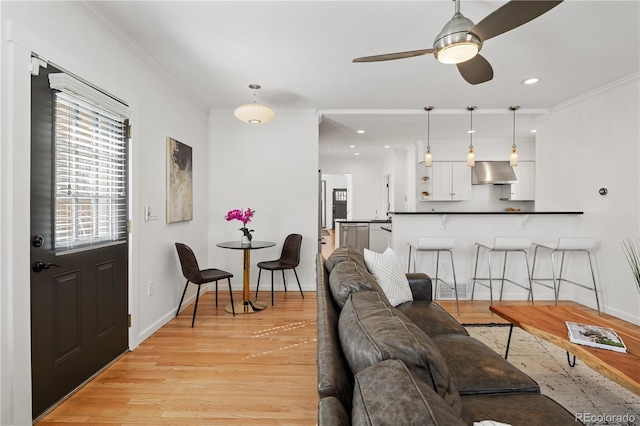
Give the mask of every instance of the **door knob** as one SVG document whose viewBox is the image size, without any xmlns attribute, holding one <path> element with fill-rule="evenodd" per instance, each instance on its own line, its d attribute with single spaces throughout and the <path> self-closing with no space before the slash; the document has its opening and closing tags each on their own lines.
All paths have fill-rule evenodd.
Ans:
<svg viewBox="0 0 640 426">
<path fill-rule="evenodd" d="M 35 272 L 41 272 L 42 270 L 49 269 L 53 266 L 57 267 L 61 266 L 56 264 L 50 263 L 46 263 L 42 261 L 38 260 L 34 262 L 32 266 L 32 270 Z"/>
</svg>

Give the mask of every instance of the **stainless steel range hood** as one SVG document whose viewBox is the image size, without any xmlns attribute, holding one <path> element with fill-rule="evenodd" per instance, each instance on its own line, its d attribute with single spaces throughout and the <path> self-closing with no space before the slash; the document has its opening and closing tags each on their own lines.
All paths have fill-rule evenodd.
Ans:
<svg viewBox="0 0 640 426">
<path fill-rule="evenodd" d="M 517 179 L 513 168 L 508 161 L 477 161 L 473 169 L 472 180 L 472 184 L 510 184 L 517 183 Z"/>
</svg>

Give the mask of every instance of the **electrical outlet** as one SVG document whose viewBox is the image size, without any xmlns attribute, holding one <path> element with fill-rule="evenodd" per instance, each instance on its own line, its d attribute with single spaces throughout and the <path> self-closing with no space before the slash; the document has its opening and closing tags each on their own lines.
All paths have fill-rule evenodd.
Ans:
<svg viewBox="0 0 640 426">
<path fill-rule="evenodd" d="M 155 285 L 153 281 L 149 281 L 148 284 L 148 296 L 152 296 L 154 293 L 154 289 Z"/>
</svg>

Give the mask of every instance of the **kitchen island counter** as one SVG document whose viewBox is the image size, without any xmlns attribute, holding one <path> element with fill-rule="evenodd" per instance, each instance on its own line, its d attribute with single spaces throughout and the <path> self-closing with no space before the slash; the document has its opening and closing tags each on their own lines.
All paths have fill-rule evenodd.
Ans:
<svg viewBox="0 0 640 426">
<path fill-rule="evenodd" d="M 581 211 L 475 211 L 427 211 L 425 212 L 392 212 L 391 215 L 580 215 L 584 213 Z"/>
<path fill-rule="evenodd" d="M 401 259 L 404 265 L 408 265 L 409 244 L 417 244 L 420 237 L 448 237 L 454 239 L 453 253 L 460 299 L 469 298 L 471 291 L 471 278 L 474 273 L 477 242 L 491 246 L 496 237 L 521 237 L 528 238 L 533 242 L 549 243 L 557 241 L 559 237 L 589 237 L 583 233 L 583 222 L 588 219 L 584 213 L 577 211 L 465 211 L 395 212 L 391 213 L 393 226 L 391 237 L 391 246 Z M 435 254 L 423 252 L 417 259 L 417 271 L 435 276 Z M 506 276 L 515 277 L 516 282 L 525 282 L 528 278 L 528 272 L 523 261 L 509 262 Z M 593 297 L 589 294 L 584 295 L 572 286 L 568 286 L 562 296 L 590 306 Z M 506 285 L 504 289 L 504 300 L 527 300 L 527 293 L 516 286 Z M 535 300 L 554 300 L 553 290 L 539 285 L 534 285 Z M 544 256 L 535 267 L 551 274 L 549 256 Z M 489 300 L 488 289 L 481 286 L 476 286 L 475 298 Z M 479 276 L 487 276 L 487 258 L 484 254 L 479 261 Z M 446 263 L 440 265 L 440 275 L 448 281 L 451 279 L 451 272 Z M 495 265 L 502 267 L 502 253 L 496 253 Z M 498 277 L 503 271 L 496 266 L 493 275 Z M 494 299 L 499 297 L 499 284 L 494 289 Z M 576 281 L 581 281 L 583 277 L 578 276 Z"/>
</svg>

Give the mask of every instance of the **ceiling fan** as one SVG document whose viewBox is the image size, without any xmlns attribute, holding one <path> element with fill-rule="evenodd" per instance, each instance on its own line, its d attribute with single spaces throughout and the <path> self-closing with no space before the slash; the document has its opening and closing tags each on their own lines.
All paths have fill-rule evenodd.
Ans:
<svg viewBox="0 0 640 426">
<path fill-rule="evenodd" d="M 476 24 L 460 13 L 459 0 L 455 0 L 455 14 L 436 37 L 432 48 L 356 58 L 352 62 L 374 62 L 407 58 L 433 53 L 437 60 L 446 64 L 456 64 L 459 71 L 464 79 L 469 83 L 474 85 L 486 82 L 493 78 L 493 69 L 487 60 L 478 53 L 485 41 L 515 28 L 537 18 L 562 2 L 562 0 L 555 1 L 537 0 L 512 0 L 500 7 Z"/>
</svg>

